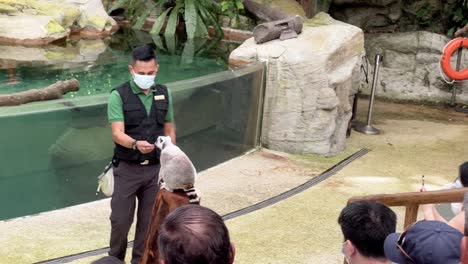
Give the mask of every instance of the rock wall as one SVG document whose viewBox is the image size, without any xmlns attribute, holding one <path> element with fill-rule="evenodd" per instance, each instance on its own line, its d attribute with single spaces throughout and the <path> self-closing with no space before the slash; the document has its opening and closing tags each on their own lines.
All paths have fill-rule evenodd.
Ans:
<svg viewBox="0 0 468 264">
<path fill-rule="evenodd" d="M 370 34 L 366 34 L 365 48 L 369 59 L 369 85 L 364 87 L 364 93 L 369 93 L 372 77 L 374 60 L 375 54 L 383 54 L 383 61 L 379 73 L 379 80 L 377 86 L 377 96 L 392 99 L 420 101 L 426 101 L 438 103 L 442 102 L 446 103 L 450 102 L 452 87 L 443 80 L 440 74 L 439 67 L 439 63 L 443 48 L 451 40 L 442 35 L 423 31 L 418 32 Z M 468 103 L 468 81 L 464 81 L 456 83 L 458 91 L 457 101 L 461 103 Z M 468 65 L 468 56 L 464 56 L 462 65 Z M 456 56 L 452 56 L 453 64 L 454 66 Z"/>
<path fill-rule="evenodd" d="M 361 29 L 335 20 L 324 13 L 320 13 L 313 18 L 305 22 L 303 31 L 298 38 L 283 41 L 277 40 L 257 45 L 251 37 L 230 54 L 230 65 L 237 66 L 258 60 L 267 62 L 266 90 L 262 134 L 262 142 L 267 148 L 294 153 L 315 153 L 323 155 L 332 155 L 345 149 L 346 144 L 346 129 L 351 116 L 352 107 L 350 103 L 359 86 L 359 72 L 364 52 L 364 36 Z"/>
<path fill-rule="evenodd" d="M 360 27 L 366 32 L 400 32 L 420 30 L 428 30 L 434 32 L 446 32 L 448 28 L 450 12 L 456 4 L 457 0 L 414 0 L 410 1 L 400 0 L 333 0 L 329 10 L 330 15 L 338 20 Z"/>
<path fill-rule="evenodd" d="M 102 4 L 101 0 L 0 0 L 0 44 L 42 45 L 67 37 L 74 33 L 84 38 L 98 38 L 107 36 L 114 32 L 117 28 L 116 22 L 112 18 L 108 16 Z"/>
</svg>

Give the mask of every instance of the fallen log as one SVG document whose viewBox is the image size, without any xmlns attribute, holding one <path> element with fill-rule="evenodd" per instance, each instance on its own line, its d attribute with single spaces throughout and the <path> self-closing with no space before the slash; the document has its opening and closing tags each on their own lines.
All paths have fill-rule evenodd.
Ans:
<svg viewBox="0 0 468 264">
<path fill-rule="evenodd" d="M 80 87 L 78 80 L 74 79 L 69 79 L 71 80 L 59 81 L 45 88 L 41 89 L 31 89 L 26 91 L 10 94 L 0 95 L 0 106 L 12 106 L 19 105 L 31 102 L 48 100 L 59 99 L 63 98 L 63 95 L 69 92 L 78 91 Z"/>
<path fill-rule="evenodd" d="M 257 25 L 254 29 L 253 32 L 255 42 L 258 44 L 273 40 L 279 38 L 280 40 L 284 40 L 297 37 L 302 30 L 303 24 L 302 18 L 297 15 L 294 17 L 289 17 L 285 19 L 268 22 Z"/>
</svg>

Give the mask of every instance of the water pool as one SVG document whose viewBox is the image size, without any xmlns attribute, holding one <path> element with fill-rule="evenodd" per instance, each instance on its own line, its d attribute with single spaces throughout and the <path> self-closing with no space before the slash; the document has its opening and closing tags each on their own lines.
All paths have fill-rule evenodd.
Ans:
<svg viewBox="0 0 468 264">
<path fill-rule="evenodd" d="M 0 46 L 0 94 L 8 94 L 36 88 L 43 88 L 58 81 L 73 78 L 78 79 L 81 87 L 79 91 L 68 94 L 64 97 L 73 97 L 109 93 L 112 88 L 128 80 L 130 76 L 127 68 L 132 48 L 143 43 L 150 44 L 155 46 L 159 62 L 161 66 L 156 81 L 160 83 L 166 83 L 193 78 L 225 70 L 228 68 L 226 57 L 229 52 L 223 52 L 222 47 L 227 45 L 220 42 L 212 43 L 202 39 L 189 42 L 176 39 L 165 39 L 158 36 L 152 37 L 146 33 L 127 30 L 106 40 L 88 40 L 70 41 L 56 45 L 50 45 L 42 47 Z M 212 48 L 205 49 L 210 44 Z"/>
<path fill-rule="evenodd" d="M 115 85 L 128 79 L 128 51 L 114 47 L 123 43 L 108 43 L 95 60 L 90 52 L 72 53 L 67 60 L 62 59 L 63 50 L 59 50 L 61 56 L 53 63 L 17 61 L 18 84 L 1 85 L 3 90 L 18 91 L 48 83 L 55 75 L 81 77 L 82 87 L 80 91 L 63 99 L 8 107 L 0 107 L 0 220 L 38 213 L 105 198 L 101 195 L 96 196 L 96 177 L 112 157 L 113 145 L 109 124 L 106 119 L 106 104 L 109 90 Z M 237 156 L 254 147 L 258 141 L 260 106 L 263 83 L 263 63 L 227 72 L 225 59 L 209 53 L 206 57 L 184 56 L 198 49 L 193 46 L 188 50 L 172 52 L 165 43 L 166 52 L 160 51 L 161 71 L 157 81 L 167 83 L 173 95 L 178 144 L 192 160 L 199 171 L 205 169 Z M 3 69 L 1 73 L 7 73 L 9 69 Z M 76 63 L 77 55 L 82 61 Z M 13 63 L 4 59 L 3 63 Z M 110 73 L 111 77 L 101 77 Z M 89 64 L 89 70 L 83 70 Z"/>
</svg>

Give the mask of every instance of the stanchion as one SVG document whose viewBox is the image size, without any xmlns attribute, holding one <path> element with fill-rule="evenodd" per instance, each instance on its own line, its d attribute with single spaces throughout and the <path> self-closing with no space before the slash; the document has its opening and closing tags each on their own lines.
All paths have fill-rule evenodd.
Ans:
<svg viewBox="0 0 468 264">
<path fill-rule="evenodd" d="M 453 107 L 456 106 L 456 97 L 457 85 L 454 83 L 451 84 L 452 88 L 452 95 L 450 105 L 451 106 Z M 457 52 L 456 70 L 456 71 L 460 71 L 461 60 L 462 56 L 462 48 L 459 48 Z"/>
<path fill-rule="evenodd" d="M 378 53 L 375 57 L 375 65 L 373 79 L 372 88 L 371 92 L 369 105 L 368 110 L 367 123 L 365 124 L 355 124 L 354 127 L 355 130 L 362 133 L 372 135 L 380 134 L 380 130 L 379 130 L 371 125 L 375 95 L 378 77 L 378 73 L 380 64 L 382 60 L 382 56 Z"/>
</svg>

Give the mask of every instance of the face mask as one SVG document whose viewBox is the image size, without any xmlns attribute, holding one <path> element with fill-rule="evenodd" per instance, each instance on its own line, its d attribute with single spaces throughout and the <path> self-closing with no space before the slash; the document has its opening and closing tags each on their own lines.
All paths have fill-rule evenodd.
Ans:
<svg viewBox="0 0 468 264">
<path fill-rule="evenodd" d="M 461 182 L 460 179 L 457 179 L 453 184 L 453 188 L 462 188 L 464 187 Z"/>
<path fill-rule="evenodd" d="M 155 75 L 142 75 L 134 73 L 134 81 L 137 86 L 142 89 L 146 90 L 153 86 L 155 82 Z"/>
<path fill-rule="evenodd" d="M 341 251 L 346 261 L 346 263 L 351 264 L 350 261 L 350 260 L 345 254 L 344 247 L 346 243 L 346 241 L 345 241 L 342 246 L 342 247 Z"/>
</svg>

